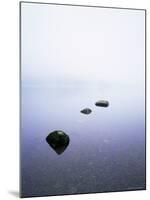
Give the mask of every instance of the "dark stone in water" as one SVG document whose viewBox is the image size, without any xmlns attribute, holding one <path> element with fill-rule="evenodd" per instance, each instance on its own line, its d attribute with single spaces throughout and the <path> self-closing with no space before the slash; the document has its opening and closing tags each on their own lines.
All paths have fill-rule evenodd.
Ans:
<svg viewBox="0 0 150 200">
<path fill-rule="evenodd" d="M 97 106 L 104 107 L 108 107 L 109 106 L 109 102 L 105 100 L 100 100 L 96 102 L 95 105 Z"/>
<path fill-rule="evenodd" d="M 61 130 L 58 130 L 51 132 L 46 138 L 47 143 L 53 148 L 53 151 L 54 149 L 56 153 L 59 154 L 63 153 L 69 144 L 69 142 L 70 140 L 68 135 L 62 131 Z"/>
<path fill-rule="evenodd" d="M 89 114 L 93 111 L 89 108 L 86 108 L 80 111 L 80 112 L 84 114 Z"/>
</svg>

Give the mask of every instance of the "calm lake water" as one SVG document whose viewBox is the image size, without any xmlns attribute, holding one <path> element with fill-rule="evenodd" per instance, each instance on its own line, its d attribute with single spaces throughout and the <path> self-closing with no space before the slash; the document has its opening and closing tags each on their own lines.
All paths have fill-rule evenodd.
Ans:
<svg viewBox="0 0 150 200">
<path fill-rule="evenodd" d="M 22 86 L 22 93 L 21 146 L 21 160 L 22 180 L 21 184 L 23 197 L 32 196 L 57 195 L 63 194 L 86 193 L 91 193 L 109 191 L 116 191 L 141 189 L 145 189 L 145 134 L 144 91 L 136 91 L 136 87 L 120 86 L 110 86 L 105 91 L 100 87 L 67 87 L 61 86 L 57 87 L 35 86 Z M 70 138 L 70 143 L 66 150 L 60 156 L 49 146 L 45 140 L 48 134 L 55 130 L 61 130 L 68 134 Z M 108 100 L 110 104 L 108 108 L 96 107 L 95 102 L 102 99 Z M 93 112 L 87 116 L 79 112 L 87 107 L 91 108 Z"/>
</svg>

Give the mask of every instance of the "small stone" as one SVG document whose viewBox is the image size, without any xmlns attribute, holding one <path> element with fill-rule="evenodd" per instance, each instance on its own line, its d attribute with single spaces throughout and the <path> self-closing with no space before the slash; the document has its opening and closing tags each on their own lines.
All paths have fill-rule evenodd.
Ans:
<svg viewBox="0 0 150 200">
<path fill-rule="evenodd" d="M 84 114 L 88 114 L 87 115 L 91 113 L 93 111 L 89 108 L 86 108 L 80 111 L 80 112 Z"/>
<path fill-rule="evenodd" d="M 100 100 L 96 102 L 95 105 L 97 106 L 104 107 L 108 107 L 109 106 L 109 102 L 105 100 Z"/>
<path fill-rule="evenodd" d="M 54 149 L 56 153 L 59 154 L 63 153 L 69 144 L 69 142 L 70 140 L 68 135 L 62 131 L 61 130 L 58 130 L 51 132 L 46 138 L 47 143 L 53 148 L 53 151 Z"/>
</svg>

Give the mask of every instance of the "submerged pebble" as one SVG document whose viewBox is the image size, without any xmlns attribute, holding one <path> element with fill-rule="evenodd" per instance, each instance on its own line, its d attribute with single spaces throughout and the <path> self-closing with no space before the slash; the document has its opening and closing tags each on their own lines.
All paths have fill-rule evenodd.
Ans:
<svg viewBox="0 0 150 200">
<path fill-rule="evenodd" d="M 109 102 L 105 100 L 100 100 L 96 102 L 95 105 L 97 106 L 104 107 L 108 107 L 109 106 Z"/>
<path fill-rule="evenodd" d="M 89 114 L 93 111 L 89 108 L 86 108 L 80 111 L 80 112 L 84 114 Z"/>
<path fill-rule="evenodd" d="M 69 142 L 70 140 L 68 135 L 62 131 L 61 130 L 58 130 L 51 132 L 46 138 L 47 143 L 53 148 L 53 151 L 54 149 L 56 153 L 59 154 L 63 153 L 69 144 Z"/>
</svg>

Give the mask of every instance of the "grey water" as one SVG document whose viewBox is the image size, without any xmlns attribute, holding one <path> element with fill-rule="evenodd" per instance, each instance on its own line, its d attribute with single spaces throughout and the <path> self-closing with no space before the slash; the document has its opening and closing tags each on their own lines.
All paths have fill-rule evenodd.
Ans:
<svg viewBox="0 0 150 200">
<path fill-rule="evenodd" d="M 134 87 L 122 86 L 110 86 L 106 91 L 99 87 L 81 87 L 63 86 L 55 87 L 30 85 L 28 86 L 22 86 L 21 101 L 21 168 L 22 172 L 21 177 L 21 189 L 23 197 L 35 196 L 88 193 L 145 189 L 145 107 L 144 90 L 138 91 Z M 63 153 L 59 155 L 48 145 L 45 139 L 49 133 L 56 130 L 62 130 L 70 137 L 70 141 L 69 145 Z M 95 106 L 95 101 L 102 100 L 109 100 L 109 107 L 105 108 Z M 93 112 L 87 116 L 79 112 L 86 107 L 90 108 Z"/>
</svg>

